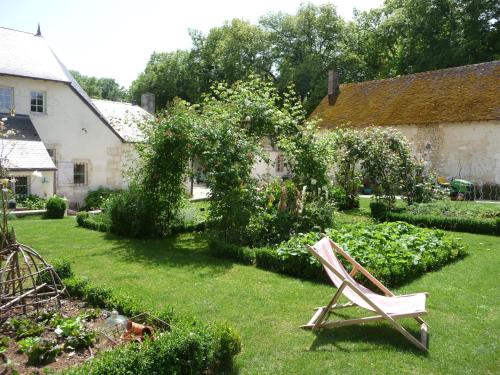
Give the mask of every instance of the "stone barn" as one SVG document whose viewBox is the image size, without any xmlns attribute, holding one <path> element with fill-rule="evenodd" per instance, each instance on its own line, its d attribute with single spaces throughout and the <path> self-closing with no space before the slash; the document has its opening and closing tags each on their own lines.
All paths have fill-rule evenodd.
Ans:
<svg viewBox="0 0 500 375">
<path fill-rule="evenodd" d="M 403 133 L 410 141 L 414 150 L 418 154 L 441 176 L 448 178 L 462 178 L 473 181 L 477 186 L 498 189 L 500 183 L 500 61 L 483 63 L 408 75 L 387 79 L 339 85 L 337 72 L 330 72 L 329 77 L 328 93 L 311 115 L 321 118 L 320 127 L 322 132 L 342 126 L 357 127 L 379 126 L 395 128 Z"/>
</svg>

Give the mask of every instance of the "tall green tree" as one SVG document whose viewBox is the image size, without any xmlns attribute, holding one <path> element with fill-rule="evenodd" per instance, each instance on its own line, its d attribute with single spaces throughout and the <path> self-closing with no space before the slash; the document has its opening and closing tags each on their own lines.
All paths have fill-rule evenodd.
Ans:
<svg viewBox="0 0 500 375">
<path fill-rule="evenodd" d="M 387 0 L 383 7 L 365 12 L 357 13 L 352 31 L 357 35 L 350 46 L 364 61 L 370 75 L 374 77 L 384 77 L 438 69 L 493 60 L 500 57 L 500 40 L 499 27 L 500 5 L 499 1 L 485 0 Z"/>
<path fill-rule="evenodd" d="M 158 53 L 154 52 L 151 56 L 145 69 L 131 85 L 130 90 L 132 101 L 136 103 L 140 103 L 140 98 L 143 93 L 148 92 L 155 94 L 156 107 L 160 109 L 166 107 L 175 97 L 179 97 L 189 101 L 197 101 L 200 93 L 198 78 L 191 63 L 190 56 L 190 52 L 183 50 L 178 50 L 173 52 Z"/>
<path fill-rule="evenodd" d="M 346 66 L 343 62 L 345 54 L 344 32 L 345 22 L 337 13 L 334 5 L 330 4 L 318 6 L 310 4 L 301 5 L 296 15 L 280 13 L 270 14 L 260 19 L 260 25 L 269 33 L 272 44 L 273 57 L 278 75 L 278 86 L 282 92 L 290 83 L 294 84 L 298 94 L 303 99 L 306 110 L 310 112 L 324 96 L 326 92 L 326 78 L 328 69 L 333 68 L 346 71 L 343 76 L 345 80 L 349 80 L 350 69 L 345 70 Z"/>
<path fill-rule="evenodd" d="M 99 99 L 103 99 L 115 101 L 128 101 L 129 99 L 128 91 L 117 83 L 113 78 L 99 78 L 92 76 L 86 76 L 72 69 L 70 72 L 79 84 L 91 98 Z"/>
<path fill-rule="evenodd" d="M 271 45 L 268 33 L 258 26 L 239 19 L 234 19 L 230 22 L 226 22 L 223 26 L 213 28 L 205 35 L 195 30 L 191 31 L 193 46 L 191 53 L 191 57 L 195 73 L 199 80 L 201 92 L 208 92 L 213 82 L 225 81 L 230 84 L 247 77 L 253 73 L 274 78 L 273 69 L 273 57 L 271 53 Z"/>
</svg>

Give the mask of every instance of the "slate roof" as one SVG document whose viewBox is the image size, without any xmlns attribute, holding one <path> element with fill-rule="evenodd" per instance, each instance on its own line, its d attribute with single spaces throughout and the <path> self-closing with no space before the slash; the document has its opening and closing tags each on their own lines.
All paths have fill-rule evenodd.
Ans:
<svg viewBox="0 0 500 375">
<path fill-rule="evenodd" d="M 320 127 L 329 128 L 345 125 L 353 126 L 426 124 L 500 120 L 500 60 L 484 63 L 402 76 L 395 78 L 340 85 L 340 93 L 334 105 L 328 105 L 328 96 L 325 97 L 311 115 L 321 118 Z"/>
<path fill-rule="evenodd" d="M 123 139 L 107 121 L 105 117 L 101 114 L 90 98 L 77 82 L 64 65 L 55 54 L 42 36 L 37 36 L 31 33 L 0 27 L 0 75 L 8 75 L 61 82 L 67 84 L 100 119 L 107 126 L 123 141 Z"/>
<path fill-rule="evenodd" d="M 18 115 L 11 117 L 6 114 L 0 114 L 0 118 L 6 117 L 7 121 L 4 122 L 6 127 L 5 131 L 13 130 L 16 134 L 10 135 L 6 138 L 0 138 L 0 157 L 4 165 L 11 170 L 55 170 L 57 169 L 48 153 L 28 115 Z"/>
<path fill-rule="evenodd" d="M 143 133 L 138 127 L 138 123 L 149 120 L 153 117 L 149 112 L 145 111 L 142 107 L 128 103 L 94 99 L 93 102 L 111 125 L 126 142 L 138 142 L 146 140 Z"/>
</svg>

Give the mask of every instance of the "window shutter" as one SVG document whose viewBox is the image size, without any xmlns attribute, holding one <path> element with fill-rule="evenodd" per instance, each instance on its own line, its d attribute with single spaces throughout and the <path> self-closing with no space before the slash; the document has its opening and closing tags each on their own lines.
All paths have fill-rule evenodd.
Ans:
<svg viewBox="0 0 500 375">
<path fill-rule="evenodd" d="M 57 163 L 58 170 L 57 171 L 57 176 L 58 186 L 72 186 L 74 182 L 74 177 L 73 175 L 74 171 L 74 167 L 73 163 L 69 162 L 63 162 L 61 161 Z"/>
</svg>

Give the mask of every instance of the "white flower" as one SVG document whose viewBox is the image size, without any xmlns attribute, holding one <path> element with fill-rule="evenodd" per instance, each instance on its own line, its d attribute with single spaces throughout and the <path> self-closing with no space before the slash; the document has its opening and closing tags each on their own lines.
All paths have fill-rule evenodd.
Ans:
<svg viewBox="0 0 500 375">
<path fill-rule="evenodd" d="M 317 181 L 318 180 L 312 179 L 311 178 L 311 183 L 312 185 L 316 185 Z"/>
</svg>

